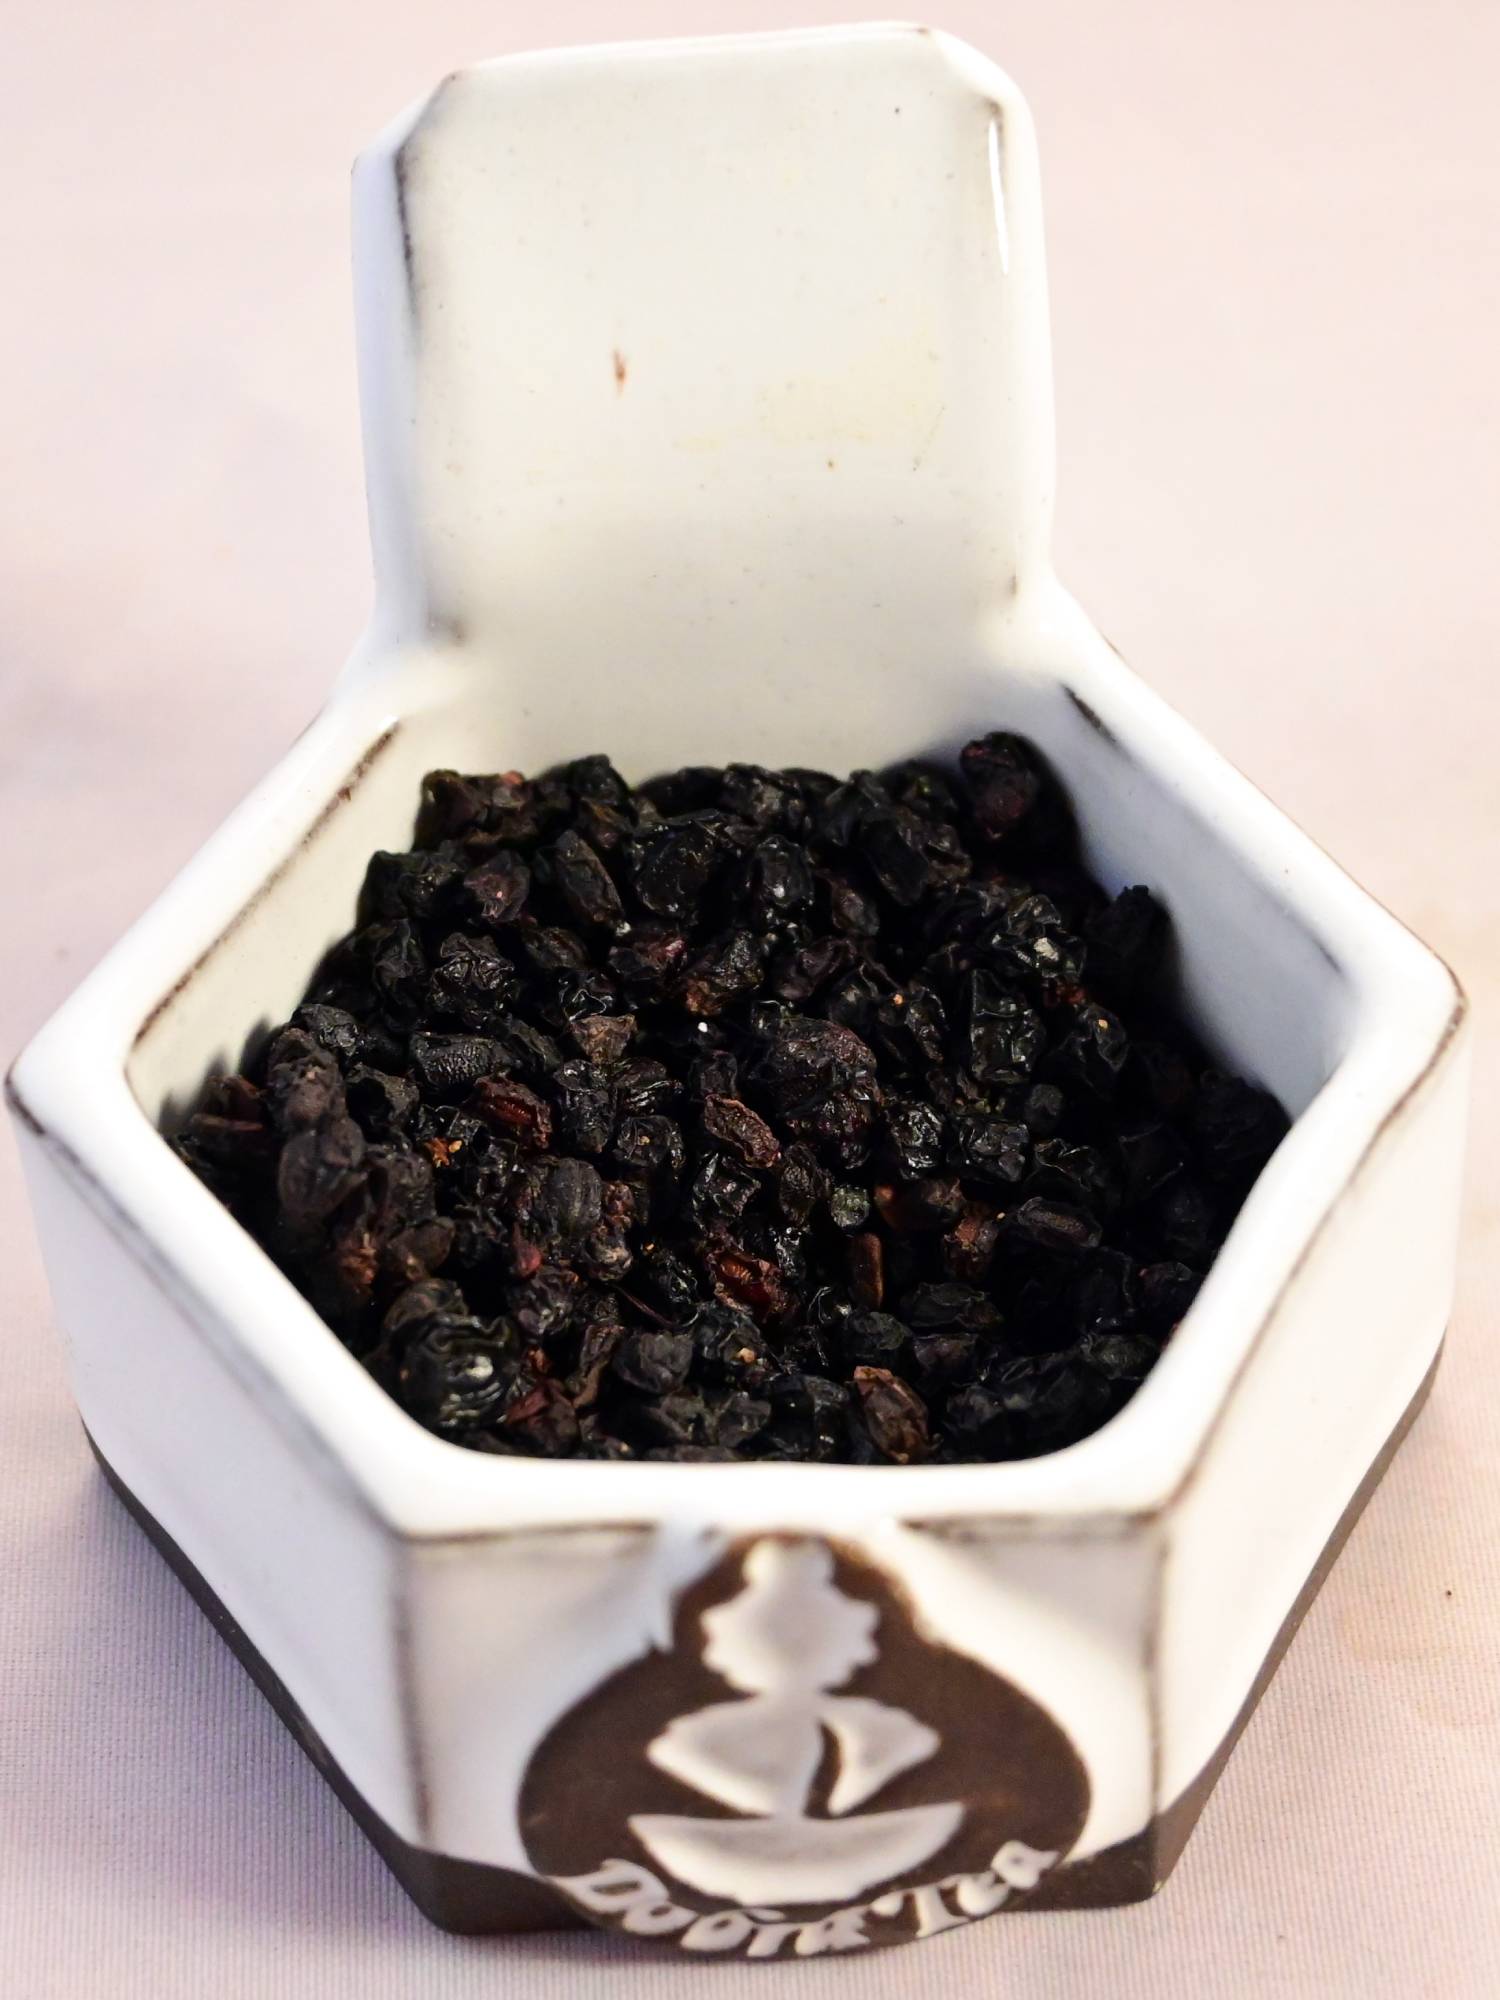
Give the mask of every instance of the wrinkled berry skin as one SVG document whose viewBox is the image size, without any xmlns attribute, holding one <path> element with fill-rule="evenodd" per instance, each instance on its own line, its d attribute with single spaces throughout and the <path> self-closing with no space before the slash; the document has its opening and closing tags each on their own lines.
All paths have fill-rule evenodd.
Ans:
<svg viewBox="0 0 1500 2000">
<path fill-rule="evenodd" d="M 741 1457 L 892 1465 L 1024 1458 L 1077 1441 L 1123 1407 L 1174 1333 L 1287 1119 L 1267 1093 L 1210 1065 L 1164 997 L 1169 915 L 1144 886 L 1109 895 L 1080 867 L 1067 797 L 1027 741 L 1000 731 L 968 743 L 950 772 L 916 761 L 839 780 L 813 770 L 692 767 L 631 788 L 604 756 L 584 757 L 536 777 L 435 772 L 425 779 L 413 849 L 371 857 L 356 928 L 329 953 L 292 1020 L 266 1037 L 245 1075 L 216 1077 L 174 1143 L 408 1415 L 448 1441 L 497 1455 L 717 1462 Z"/>
</svg>

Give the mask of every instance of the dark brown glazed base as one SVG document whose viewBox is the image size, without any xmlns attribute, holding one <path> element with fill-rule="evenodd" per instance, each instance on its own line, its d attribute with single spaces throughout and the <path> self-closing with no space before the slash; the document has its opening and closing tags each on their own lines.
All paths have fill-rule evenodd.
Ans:
<svg viewBox="0 0 1500 2000">
<path fill-rule="evenodd" d="M 409 1844 L 375 1813 L 332 1758 L 281 1681 L 183 1551 L 121 1481 L 90 1436 L 89 1441 L 108 1482 L 156 1546 L 290 1732 L 421 1911 L 439 1927 L 466 1935 L 582 1928 L 583 1920 L 558 1896 L 528 1876 L 502 1868 L 459 1860 Z M 1281 1627 L 1236 1720 L 1199 1776 L 1140 1833 L 1094 1856 L 1055 1868 L 1033 1892 L 1011 1899 L 1006 1909 L 1068 1909 L 1111 1906 L 1144 1900 L 1156 1892 L 1169 1876 L 1240 1734 L 1271 1679 L 1310 1604 L 1430 1391 L 1440 1355 L 1357 1489 Z"/>
</svg>

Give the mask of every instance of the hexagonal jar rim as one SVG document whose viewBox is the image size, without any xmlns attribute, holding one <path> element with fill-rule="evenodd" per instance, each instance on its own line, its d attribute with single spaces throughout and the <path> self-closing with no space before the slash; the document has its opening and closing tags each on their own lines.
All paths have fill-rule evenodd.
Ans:
<svg viewBox="0 0 1500 2000">
<path fill-rule="evenodd" d="M 252 1365 L 323 1457 L 394 1530 L 416 1538 L 635 1520 L 825 1527 L 832 1533 L 875 1516 L 1068 1525 L 1093 1516 L 1100 1527 L 1159 1512 L 1191 1473 L 1236 1377 L 1266 1330 L 1281 1293 L 1383 1130 L 1437 1069 L 1461 1027 L 1466 1004 L 1452 974 L 1196 737 L 1221 812 L 1236 793 L 1254 839 L 1272 822 L 1302 867 L 1286 895 L 1313 887 L 1300 914 L 1325 936 L 1361 991 L 1347 1049 L 1252 1191 L 1178 1337 L 1125 1409 L 1085 1440 L 1034 1459 L 970 1466 L 580 1464 L 492 1459 L 426 1433 L 367 1376 L 262 1249 L 172 1155 L 132 1094 L 127 1076 L 136 1042 L 165 1018 L 195 972 L 233 933 L 215 871 L 234 854 L 246 904 L 276 882 L 263 863 L 269 838 L 292 855 L 395 723 L 390 685 L 362 692 L 350 685 L 16 1061 L 7 1089 L 18 1112 L 180 1297 L 210 1339 L 242 1342 L 240 1365 Z M 1087 700 L 1112 733 L 1132 729 L 1131 701 L 1186 731 L 1115 657 L 1094 658 Z M 1257 1313 L 1242 1306 L 1257 1271 L 1276 1252 L 1282 1275 Z M 1374 1090 L 1360 1074 L 1372 1054 L 1382 1081 Z M 1203 1367 L 1213 1348 L 1222 1351 L 1218 1370 Z M 1288 1241 L 1286 1214 L 1301 1213 Z"/>
</svg>

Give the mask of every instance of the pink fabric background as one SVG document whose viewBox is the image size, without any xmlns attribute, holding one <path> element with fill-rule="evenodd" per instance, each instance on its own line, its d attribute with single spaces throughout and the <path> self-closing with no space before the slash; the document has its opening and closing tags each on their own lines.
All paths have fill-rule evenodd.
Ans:
<svg viewBox="0 0 1500 2000">
<path fill-rule="evenodd" d="M 1136 1911 L 997 1921 L 880 1959 L 770 1971 L 654 1962 L 604 1940 L 450 1941 L 418 1919 L 93 1473 L 72 1413 L 8 1133 L 0 1141 L 0 1575 L 0 1991 L 131 2000 L 688 1996 L 793 1985 L 806 1996 L 909 1994 L 930 1983 L 977 1996 L 1492 1995 L 1500 1991 L 1500 1347 L 1493 1014 L 1500 978 L 1496 357 L 1500 352 L 1500 165 L 1494 144 L 1500 13 L 1493 0 L 1144 1 L 950 5 L 940 19 L 999 57 L 1031 95 L 1046 171 L 1060 422 L 1059 566 L 1124 654 L 1468 979 L 1483 1035 L 1462 1298 L 1436 1396 L 1339 1564 L 1161 1899 Z M 0 491 L 1 1048 L 11 1053 L 308 719 L 364 615 L 368 584 L 347 295 L 346 169 L 354 150 L 406 99 L 458 63 L 540 42 L 797 23 L 801 9 L 751 3 L 274 0 L 232 9 L 180 0 L 12 0 L 3 15 L 6 476 Z M 823 20 L 864 11 L 818 0 Z"/>
</svg>

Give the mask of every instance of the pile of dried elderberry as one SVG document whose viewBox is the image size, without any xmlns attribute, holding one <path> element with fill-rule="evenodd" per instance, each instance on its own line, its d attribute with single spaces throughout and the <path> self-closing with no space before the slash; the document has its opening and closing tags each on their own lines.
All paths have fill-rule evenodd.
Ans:
<svg viewBox="0 0 1500 2000">
<path fill-rule="evenodd" d="M 1109 898 L 1080 866 L 1066 798 L 1027 742 L 997 733 L 967 745 L 954 775 L 917 762 L 840 781 L 816 771 L 688 768 L 631 789 L 602 755 L 539 776 L 428 776 L 413 851 L 374 855 L 357 927 L 325 960 L 305 1002 L 240 1075 L 216 1079 L 176 1144 L 389 1393 L 430 1431 L 485 1452 L 615 1458 L 954 1461 L 1032 1456 L 1086 1436 L 1126 1402 L 1172 1333 L 1287 1120 L 1268 1094 L 1210 1067 L 1160 998 L 1165 913 L 1144 887 Z"/>
</svg>

